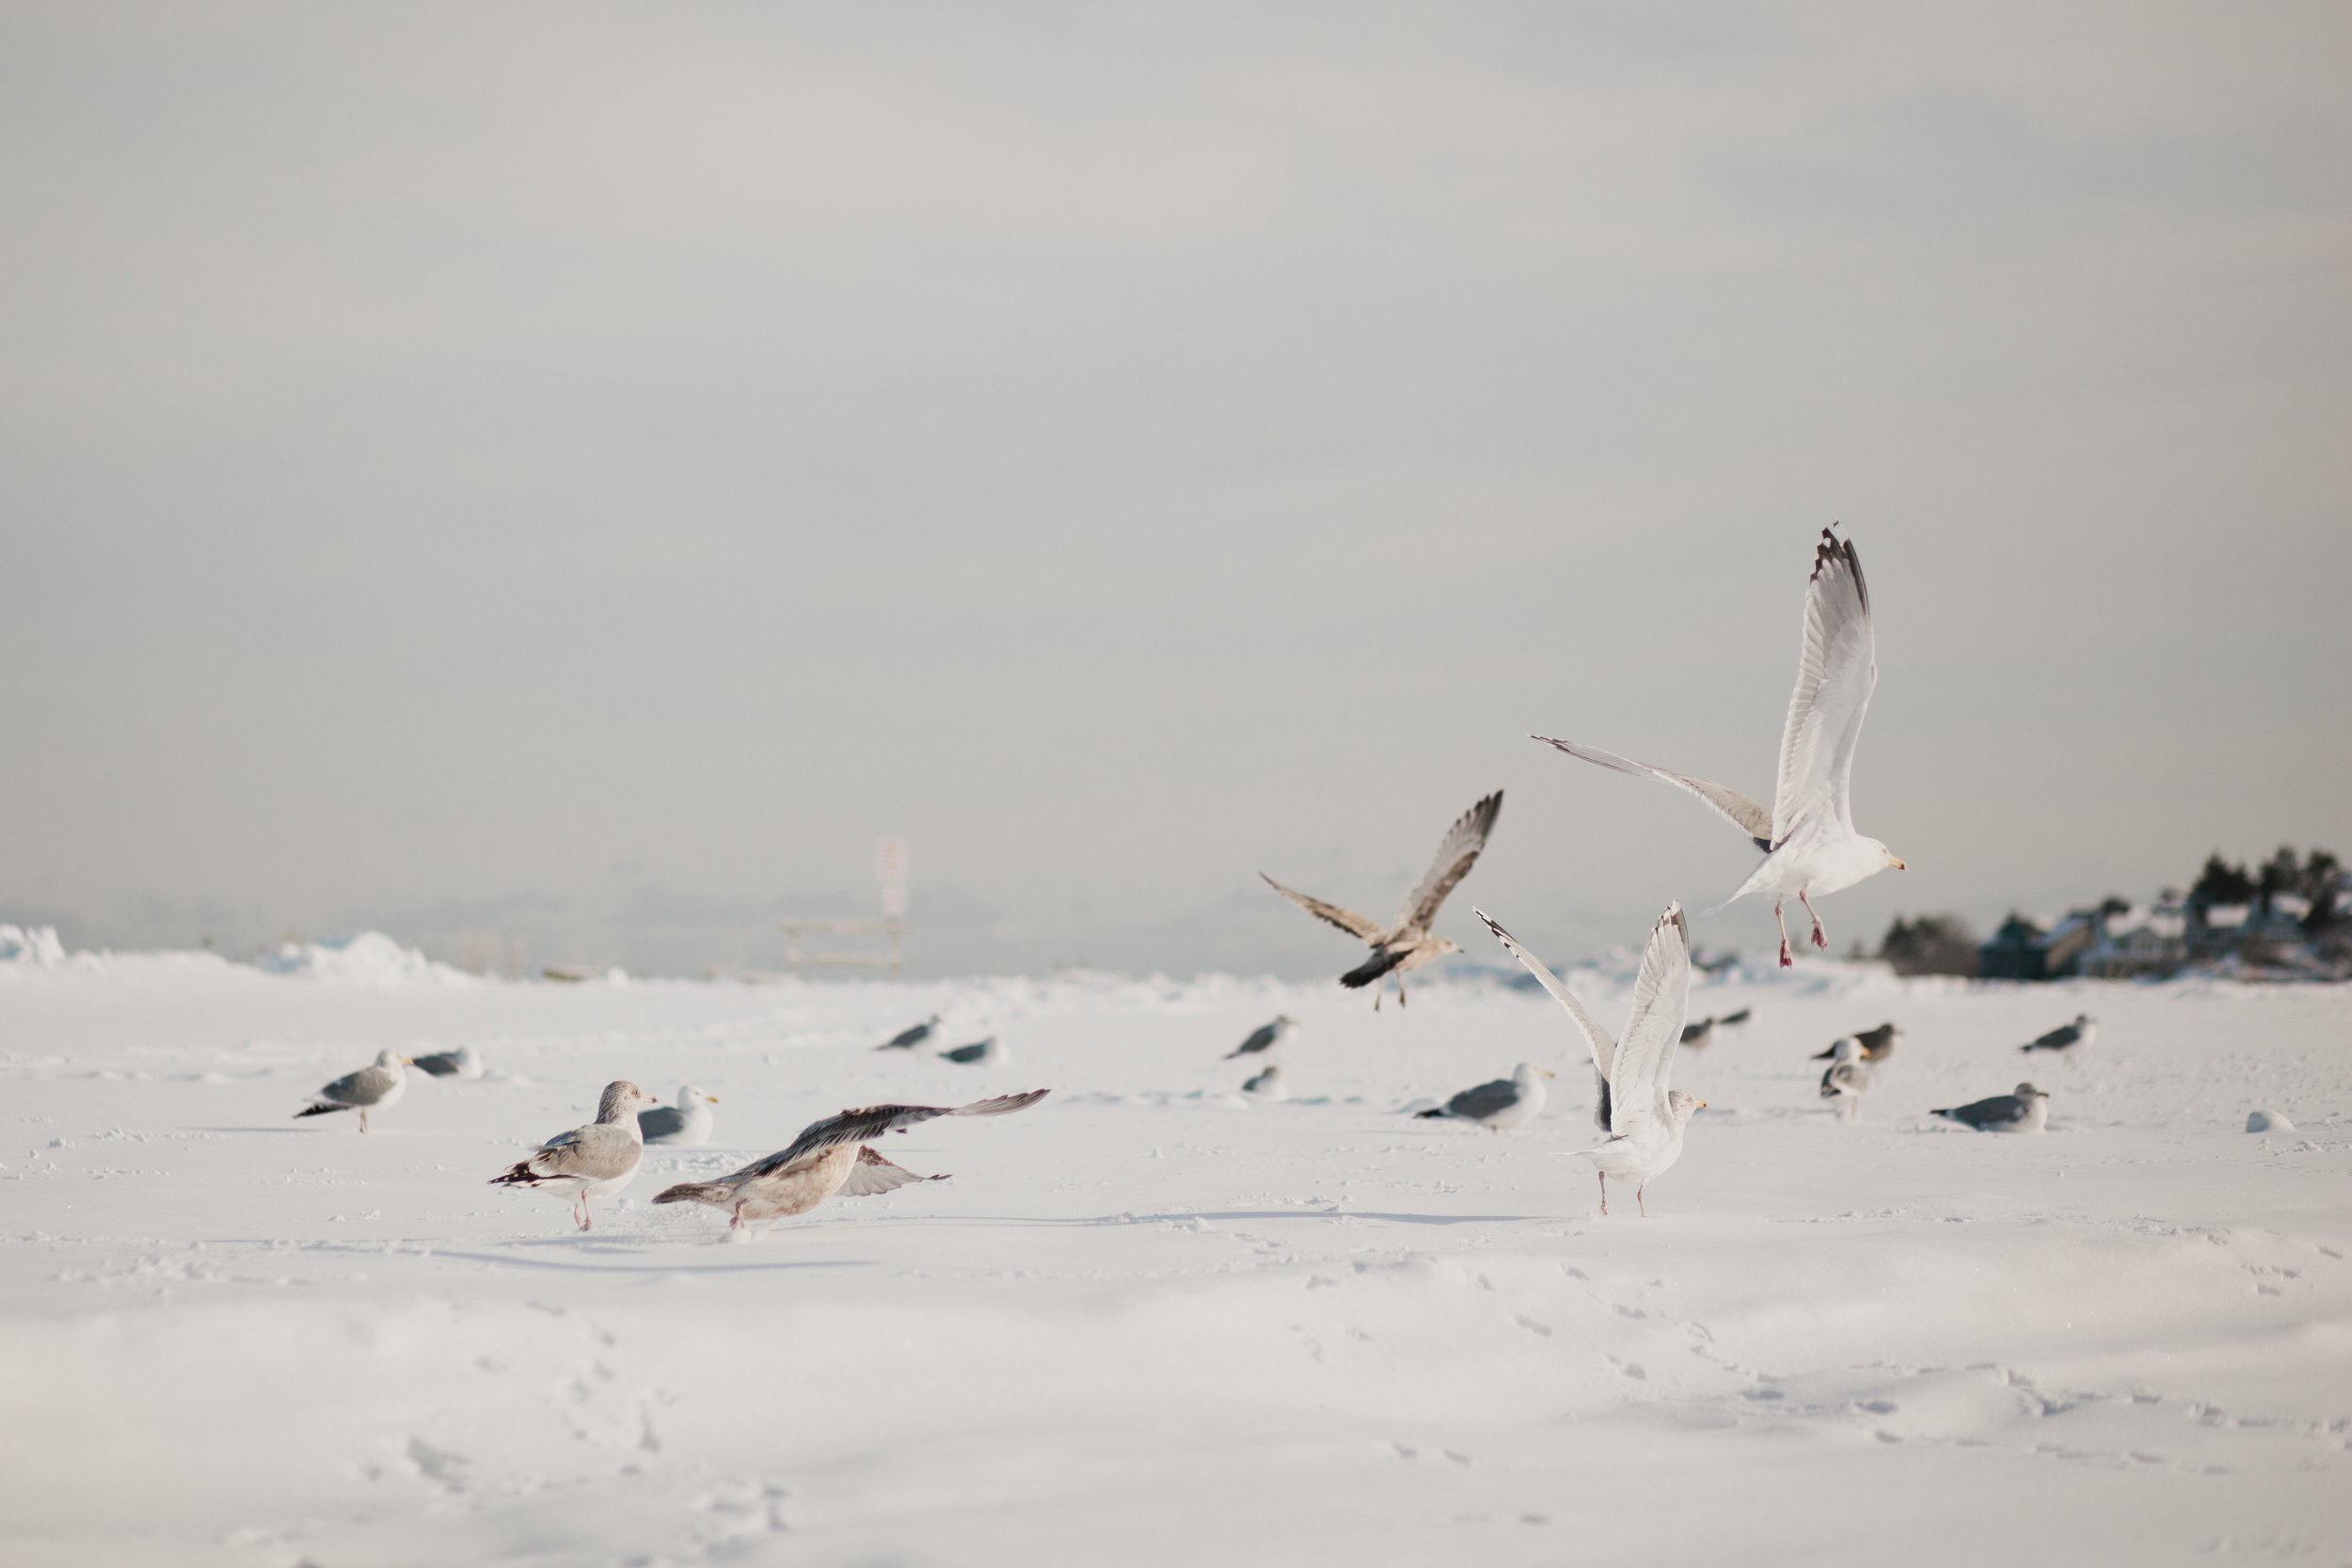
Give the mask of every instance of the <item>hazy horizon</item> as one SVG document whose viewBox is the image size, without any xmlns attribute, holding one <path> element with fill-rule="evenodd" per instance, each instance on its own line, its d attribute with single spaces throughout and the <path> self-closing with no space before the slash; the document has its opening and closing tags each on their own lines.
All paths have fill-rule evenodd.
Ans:
<svg viewBox="0 0 2352 1568">
<path fill-rule="evenodd" d="M 1486 958 L 1473 903 L 1562 957 L 1636 942 L 1669 897 L 1708 910 L 1754 863 L 1739 836 L 1673 792 L 1571 761 L 1525 737 L 1555 733 L 1768 794 L 1814 537 L 1834 520 L 1859 546 L 1879 622 L 1881 681 L 1855 771 L 1856 821 L 1910 863 L 1823 903 L 1836 952 L 1906 911 L 1975 921 L 2186 885 L 2206 854 L 2346 849 L 2352 525 L 2341 451 L 2352 402 L 2352 18 L 2334 7 L 1876 9 L 1621 6 L 901 9 L 15 6 L 0 11 L 1 332 L 0 920 L 54 923 L 77 945 L 231 947 L 373 926 L 445 956 L 499 938 L 536 964 L 772 965 L 782 917 L 871 914 L 873 840 L 911 841 L 914 973 L 1057 967 L 1337 974 L 1359 949 L 1265 891 L 1257 873 L 1385 916 L 1471 800 L 1507 790 L 1494 843 L 1439 927 Z M 1706 945 L 1763 949 L 1771 908 L 1750 901 L 1697 923 Z"/>
</svg>

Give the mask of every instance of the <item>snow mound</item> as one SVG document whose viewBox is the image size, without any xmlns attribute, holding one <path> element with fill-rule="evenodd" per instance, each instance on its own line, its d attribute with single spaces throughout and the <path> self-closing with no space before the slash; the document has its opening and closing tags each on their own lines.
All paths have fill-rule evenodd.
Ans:
<svg viewBox="0 0 2352 1568">
<path fill-rule="evenodd" d="M 383 987 L 422 983 L 448 985 L 475 983 L 475 977 L 404 946 L 381 932 L 367 931 L 310 943 L 288 943 L 253 960 L 256 968 L 268 973 L 343 985 Z"/>
<path fill-rule="evenodd" d="M 0 964 L 22 964 L 53 971 L 65 963 L 67 955 L 54 927 L 21 927 L 0 924 Z"/>
<path fill-rule="evenodd" d="M 2255 1109 L 2249 1114 L 2245 1131 L 2249 1133 L 2274 1132 L 2293 1132 L 2295 1129 L 2291 1121 L 2280 1113 L 2264 1109 Z"/>
</svg>

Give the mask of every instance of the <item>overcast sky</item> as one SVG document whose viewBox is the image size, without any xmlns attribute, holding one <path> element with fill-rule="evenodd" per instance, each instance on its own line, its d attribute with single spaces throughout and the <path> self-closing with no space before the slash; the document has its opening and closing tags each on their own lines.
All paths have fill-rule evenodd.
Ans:
<svg viewBox="0 0 2352 1568">
<path fill-rule="evenodd" d="M 781 915 L 870 911 L 874 837 L 911 840 L 916 957 L 928 971 L 1054 964 L 1334 974 L 1361 950 L 1277 901 L 1256 872 L 1387 915 L 1461 809 L 1507 786 L 1495 841 L 1441 927 L 1484 955 L 1473 901 L 1561 957 L 1639 938 L 1668 897 L 1711 906 L 1754 863 L 1736 833 L 1674 793 L 1571 761 L 1523 737 L 1560 733 L 1769 795 L 1814 535 L 1842 521 L 1870 577 L 1883 673 L 1856 771 L 1857 822 L 1911 863 L 1824 904 L 1839 948 L 1905 910 L 1998 916 L 2185 882 L 2205 852 L 2351 843 L 2352 11 L 2338 4 L 1823 6 L 119 6 L 0 5 L 0 919 L 56 920 L 77 943 L 232 945 L 373 924 L 440 951 L 500 935 L 531 961 L 772 962 Z M 1769 905 L 1701 921 L 1702 942 L 1756 948 Z"/>
</svg>

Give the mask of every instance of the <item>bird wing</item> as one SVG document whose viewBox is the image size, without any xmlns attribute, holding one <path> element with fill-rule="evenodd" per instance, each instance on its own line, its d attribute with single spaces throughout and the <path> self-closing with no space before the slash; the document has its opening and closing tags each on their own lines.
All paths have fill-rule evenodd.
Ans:
<svg viewBox="0 0 2352 1568">
<path fill-rule="evenodd" d="M 1456 1093 L 1447 1103 L 1447 1108 L 1454 1116 L 1473 1119 L 1482 1119 L 1502 1112 L 1518 1102 L 1520 1090 L 1513 1079 L 1499 1079 Z"/>
<path fill-rule="evenodd" d="M 1610 1073 L 1613 1133 L 1630 1136 L 1646 1121 L 1666 1121 L 1666 1096 L 1673 1060 L 1688 1005 L 1690 962 L 1687 923 L 1679 905 L 1671 903 L 1655 927 L 1642 961 L 1631 1012 Z"/>
<path fill-rule="evenodd" d="M 744 1179 L 778 1173 L 801 1159 L 850 1143 L 864 1143 L 940 1117 L 997 1116 L 1026 1108 L 1045 1097 L 1050 1091 L 1043 1089 L 976 1101 L 960 1107 L 882 1105 L 849 1110 L 808 1125 L 789 1147 L 737 1173 Z"/>
<path fill-rule="evenodd" d="M 593 1124 L 555 1136 L 524 1162 L 533 1175 L 543 1178 L 570 1176 L 592 1180 L 603 1180 L 621 1175 L 636 1164 L 642 1152 L 641 1143 L 620 1128 L 606 1124 Z"/>
<path fill-rule="evenodd" d="M 1366 917 L 1285 887 L 1262 872 L 1261 877 L 1279 894 L 1306 911 L 1366 942 L 1377 942 L 1384 933 L 1382 927 Z"/>
<path fill-rule="evenodd" d="M 1865 581 L 1852 546 L 1824 530 L 1807 591 L 1799 673 L 1788 712 L 1770 831 L 1772 847 L 1785 842 L 1803 822 L 1827 813 L 1832 823 L 1851 832 L 1851 769 L 1866 710 L 1876 683 L 1875 641 Z"/>
<path fill-rule="evenodd" d="M 1406 899 L 1396 921 L 1396 929 L 1426 929 L 1451 891 L 1469 873 L 1483 849 L 1500 812 L 1503 793 L 1499 790 L 1476 802 L 1450 827 L 1423 878 Z"/>
<path fill-rule="evenodd" d="M 1474 908 L 1473 912 L 1556 1001 L 1565 1007 L 1586 1043 L 1595 1067 L 1605 1082 L 1610 1074 L 1616 1045 L 1612 1037 L 1547 966 L 1521 946 L 1510 934 L 1482 910 Z"/>
<path fill-rule="evenodd" d="M 1278 1026 L 1270 1022 L 1254 1031 L 1225 1059 L 1230 1060 L 1242 1055 L 1263 1052 L 1273 1046 Z"/>
<path fill-rule="evenodd" d="M 1571 755 L 1629 775 L 1652 777 L 1688 792 L 1748 835 L 1759 849 L 1769 850 L 1772 843 L 1772 814 L 1767 807 L 1729 786 L 1677 773 L 1596 748 L 1549 737 L 1534 736 Z"/>
<path fill-rule="evenodd" d="M 638 1113 L 638 1123 L 643 1136 L 647 1139 L 674 1134 L 682 1131 L 687 1123 L 687 1114 L 682 1110 L 670 1107 L 660 1107 Z"/>
<path fill-rule="evenodd" d="M 358 1107 L 371 1106 L 383 1099 L 399 1081 L 393 1069 L 372 1065 L 337 1079 L 319 1090 L 319 1098 L 341 1104 Z"/>
<path fill-rule="evenodd" d="M 432 1053 L 413 1058 L 413 1065 L 430 1075 L 438 1076 L 447 1076 L 455 1074 L 461 1070 L 462 1063 L 458 1053 L 453 1052 Z"/>
<path fill-rule="evenodd" d="M 836 1196 L 879 1196 L 906 1184 L 946 1179 L 942 1177 L 923 1177 L 905 1169 L 877 1153 L 870 1148 L 864 1148 Z"/>
</svg>

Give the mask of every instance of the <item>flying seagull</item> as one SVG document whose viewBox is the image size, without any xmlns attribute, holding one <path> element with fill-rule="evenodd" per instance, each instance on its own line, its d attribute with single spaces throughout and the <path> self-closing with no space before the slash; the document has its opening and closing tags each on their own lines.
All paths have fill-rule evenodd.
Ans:
<svg viewBox="0 0 2352 1568">
<path fill-rule="evenodd" d="M 940 1117 L 992 1117 L 1023 1110 L 1051 1092 L 1042 1089 L 980 1101 L 959 1107 L 884 1105 L 848 1110 L 811 1124 L 786 1148 L 714 1182 L 675 1184 L 655 1196 L 654 1203 L 700 1202 L 730 1212 L 730 1231 L 743 1236 L 772 1220 L 806 1212 L 837 1194 L 850 1196 L 879 1195 L 911 1182 L 946 1179 L 916 1176 L 878 1154 L 867 1145 L 882 1136 Z"/>
<path fill-rule="evenodd" d="M 2097 1022 L 2086 1014 L 2078 1014 L 2073 1022 L 2045 1033 L 2031 1042 L 2019 1048 L 2024 1053 L 2038 1051 L 2065 1052 L 2078 1045 L 2089 1045 L 2095 1039 Z"/>
<path fill-rule="evenodd" d="M 1893 1053 L 1903 1034 L 1897 1024 L 1890 1022 L 1869 1030 L 1857 1031 L 1851 1037 L 1843 1037 L 1809 1059 L 1822 1061 L 1835 1059 L 1838 1048 L 1848 1037 L 1859 1045 L 1862 1061 L 1875 1064 L 1883 1061 Z"/>
<path fill-rule="evenodd" d="M 1989 1132 L 2041 1132 L 2045 1130 L 2048 1094 L 2028 1083 L 2019 1083 L 2012 1094 L 1992 1097 L 1955 1108 L 1934 1109 L 1931 1114 Z"/>
<path fill-rule="evenodd" d="M 913 1049 L 924 1044 L 933 1038 L 941 1025 L 941 1015 L 933 1014 L 925 1022 L 903 1030 L 876 1049 L 880 1050 Z"/>
<path fill-rule="evenodd" d="M 1869 1086 L 1873 1071 L 1864 1059 L 1865 1048 L 1856 1037 L 1845 1037 L 1836 1042 L 1832 1049 L 1832 1065 L 1824 1071 L 1820 1087 L 1820 1096 L 1836 1106 L 1844 1118 L 1851 1120 L 1857 1117 L 1861 1096 Z"/>
<path fill-rule="evenodd" d="M 1416 1113 L 1420 1118 L 1453 1118 L 1472 1121 L 1495 1132 L 1512 1130 L 1530 1122 L 1545 1106 L 1547 1096 L 1542 1080 L 1555 1076 L 1552 1071 L 1521 1061 L 1510 1078 L 1491 1081 L 1454 1095 L 1443 1106 Z"/>
<path fill-rule="evenodd" d="M 1595 1163 L 1600 1182 L 1601 1212 L 1606 1215 L 1606 1180 L 1611 1175 L 1637 1184 L 1637 1204 L 1645 1218 L 1645 1183 L 1678 1160 L 1690 1117 L 1707 1102 L 1666 1085 L 1687 1008 L 1691 971 L 1687 925 L 1679 905 L 1671 903 L 1654 928 L 1641 964 L 1632 1008 L 1622 1041 L 1613 1039 L 1565 985 L 1483 911 L 1473 911 L 1565 1008 L 1588 1047 L 1597 1078 L 1596 1122 L 1609 1137 L 1600 1147 L 1579 1152 Z"/>
<path fill-rule="evenodd" d="M 434 1053 L 411 1058 L 412 1065 L 433 1076 L 472 1080 L 481 1078 L 485 1071 L 484 1060 L 475 1046 L 468 1044 L 453 1052 Z"/>
<path fill-rule="evenodd" d="M 490 1183 L 547 1191 L 571 1200 L 580 1230 L 592 1229 L 588 1200 L 619 1192 L 633 1180 L 642 1159 L 644 1141 L 636 1112 L 658 1102 L 631 1082 L 615 1080 L 604 1088 L 595 1122 L 556 1135 Z"/>
<path fill-rule="evenodd" d="M 1223 1059 L 1232 1060 L 1246 1055 L 1269 1052 L 1285 1041 L 1296 1028 L 1295 1021 L 1287 1015 L 1281 1015 L 1252 1032 L 1245 1040 Z"/>
<path fill-rule="evenodd" d="M 1589 746 L 1536 736 L 1565 752 L 1621 772 L 1656 778 L 1697 798 L 1749 836 L 1765 858 L 1724 903 L 1754 893 L 1771 893 L 1781 931 L 1780 965 L 1793 963 L 1781 910 L 1785 897 L 1794 894 L 1812 919 L 1815 946 L 1827 949 L 1827 934 L 1807 895 L 1841 891 L 1887 867 L 1906 867 L 1882 842 L 1855 832 L 1851 815 L 1851 771 L 1863 720 L 1876 681 L 1875 641 L 1865 581 L 1853 546 L 1823 530 L 1806 597 L 1800 671 L 1786 720 L 1775 796 L 1770 808 L 1724 785 L 1677 773 Z"/>
<path fill-rule="evenodd" d="M 380 1111 L 398 1101 L 405 1092 L 406 1081 L 403 1068 L 409 1060 L 389 1048 L 381 1051 L 373 1063 L 326 1084 L 318 1090 L 311 1104 L 296 1113 L 294 1119 L 350 1110 L 358 1112 L 358 1125 L 363 1133 L 368 1131 L 370 1111 Z"/>
<path fill-rule="evenodd" d="M 1448 895 L 1474 865 L 1499 815 L 1503 792 L 1498 791 L 1478 801 L 1451 827 L 1429 868 L 1391 925 L 1385 927 L 1367 917 L 1290 889 L 1261 873 L 1270 886 L 1299 908 L 1371 944 L 1373 957 L 1339 978 L 1342 985 L 1353 989 L 1372 985 L 1375 987 L 1375 1011 L 1380 1006 L 1379 980 L 1393 970 L 1397 974 L 1400 1006 L 1406 1004 L 1403 974 L 1440 957 L 1463 951 L 1457 943 L 1431 933 L 1429 927 Z"/>
<path fill-rule="evenodd" d="M 699 1146 L 708 1141 L 715 1119 L 709 1108 L 718 1099 L 690 1083 L 678 1088 L 675 1105 L 640 1111 L 636 1118 L 644 1144 L 681 1147 Z"/>
</svg>

